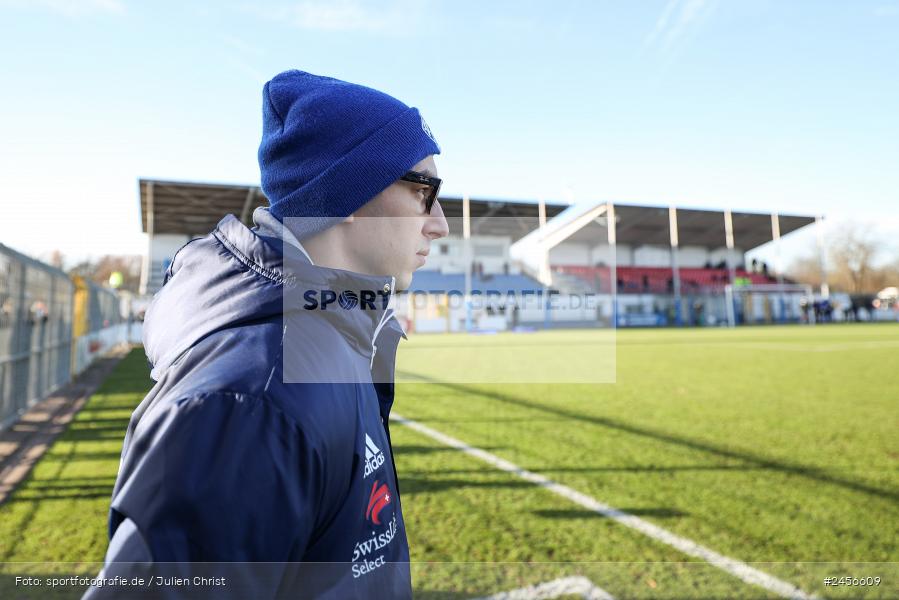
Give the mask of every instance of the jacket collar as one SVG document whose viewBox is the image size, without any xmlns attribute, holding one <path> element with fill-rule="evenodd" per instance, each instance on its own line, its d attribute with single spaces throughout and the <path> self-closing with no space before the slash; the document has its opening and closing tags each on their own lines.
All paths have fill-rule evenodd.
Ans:
<svg viewBox="0 0 899 600">
<path fill-rule="evenodd" d="M 260 206 L 255 209 L 253 213 L 253 220 L 256 226 L 254 230 L 257 234 L 261 236 L 269 243 L 283 250 L 283 244 L 286 243 L 300 251 L 311 265 L 313 262 L 308 253 L 291 230 L 273 215 L 271 213 L 269 207 Z"/>
<path fill-rule="evenodd" d="M 325 318 L 365 355 L 370 358 L 370 367 L 375 368 L 375 358 L 378 352 L 378 339 L 385 327 L 399 334 L 385 337 L 383 341 L 395 351 L 395 345 L 387 341 L 407 337 L 395 316 L 395 281 L 393 277 L 373 276 L 338 269 L 316 266 L 293 234 L 268 212 L 267 206 L 255 210 L 253 216 L 256 227 L 251 231 L 232 215 L 224 217 L 216 229 L 217 237 L 243 262 L 254 271 L 283 285 L 284 311 L 300 311 Z M 258 244 L 260 238 L 266 243 Z"/>
</svg>

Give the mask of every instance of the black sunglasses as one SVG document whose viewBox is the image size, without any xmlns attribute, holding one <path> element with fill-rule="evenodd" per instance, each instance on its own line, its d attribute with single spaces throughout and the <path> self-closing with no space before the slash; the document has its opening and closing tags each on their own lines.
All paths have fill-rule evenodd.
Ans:
<svg viewBox="0 0 899 600">
<path fill-rule="evenodd" d="M 437 199 L 442 182 L 440 178 L 428 176 L 426 174 L 414 171 L 409 171 L 401 177 L 400 180 L 420 184 L 428 185 L 431 189 L 425 202 L 425 213 L 430 214 L 433 205 Z"/>
</svg>

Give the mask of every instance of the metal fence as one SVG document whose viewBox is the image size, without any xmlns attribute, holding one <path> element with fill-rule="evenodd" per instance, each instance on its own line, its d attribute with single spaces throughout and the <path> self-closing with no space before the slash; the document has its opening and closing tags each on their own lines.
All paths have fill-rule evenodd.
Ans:
<svg viewBox="0 0 899 600">
<path fill-rule="evenodd" d="M 69 380 L 71 371 L 74 284 L 64 272 L 27 257 L 0 244 L 0 430 L 15 421 L 26 409 Z"/>
</svg>

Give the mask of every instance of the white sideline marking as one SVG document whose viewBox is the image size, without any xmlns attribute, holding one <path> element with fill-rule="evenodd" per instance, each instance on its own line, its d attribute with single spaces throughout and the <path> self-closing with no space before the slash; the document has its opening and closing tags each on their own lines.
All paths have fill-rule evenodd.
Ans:
<svg viewBox="0 0 899 600">
<path fill-rule="evenodd" d="M 787 582 L 754 568 L 743 562 L 720 554 L 689 539 L 677 535 L 661 527 L 605 504 L 587 495 L 535 473 L 531 472 L 486 451 L 469 445 L 422 424 L 393 413 L 391 419 L 441 443 L 475 457 L 501 470 L 515 475 L 542 487 L 579 505 L 620 523 L 691 556 L 702 559 L 710 564 L 731 574 L 747 583 L 762 587 L 785 598 L 797 600 L 812 600 L 818 597 L 807 593 Z"/>
<path fill-rule="evenodd" d="M 758 349 L 807 353 L 811 352 L 815 353 L 872 350 L 899 347 L 899 340 L 874 340 L 870 341 L 844 342 L 815 344 L 810 344 L 766 342 L 710 342 L 704 345 L 712 346 L 714 345 L 735 348 L 753 349 Z"/>
<path fill-rule="evenodd" d="M 566 595 L 578 594 L 585 600 L 615 600 L 613 596 L 593 584 L 588 578 L 581 576 L 573 576 L 509 591 L 501 592 L 475 600 L 549 600 Z"/>
</svg>

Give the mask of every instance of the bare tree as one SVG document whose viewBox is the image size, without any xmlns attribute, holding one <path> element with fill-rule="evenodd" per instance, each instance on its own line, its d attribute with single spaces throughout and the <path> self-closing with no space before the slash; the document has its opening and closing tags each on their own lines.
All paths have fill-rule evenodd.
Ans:
<svg viewBox="0 0 899 600">
<path fill-rule="evenodd" d="M 795 260 L 786 270 L 786 274 L 788 278 L 799 283 L 811 285 L 816 288 L 822 284 L 822 273 L 820 259 L 814 255 L 806 255 Z"/>
<path fill-rule="evenodd" d="M 872 270 L 869 288 L 874 292 L 880 291 L 887 287 L 899 287 L 899 259 L 894 262 L 877 268 Z"/>
<path fill-rule="evenodd" d="M 842 232 L 829 241 L 827 253 L 827 277 L 830 287 L 834 290 L 856 294 L 861 293 L 874 293 L 890 285 L 896 285 L 899 280 L 899 261 L 884 264 L 878 260 L 889 248 L 871 229 L 856 223 L 848 223 L 842 228 Z M 818 286 L 821 282 L 821 269 L 818 254 L 814 253 L 799 258 L 792 263 L 787 271 L 790 278 L 798 282 Z"/>
<path fill-rule="evenodd" d="M 69 274 L 82 276 L 100 284 L 108 283 L 110 276 L 113 272 L 120 272 L 124 278 L 120 289 L 131 291 L 137 293 L 139 285 L 142 259 L 139 255 L 128 255 L 124 256 L 114 255 L 107 255 L 95 260 L 86 260 L 76 265 L 69 270 Z"/>
<path fill-rule="evenodd" d="M 830 258 L 834 275 L 838 277 L 843 285 L 848 284 L 848 291 L 855 293 L 871 292 L 871 274 L 875 267 L 874 263 L 881 247 L 881 243 L 877 240 L 872 232 L 854 223 L 849 223 L 830 245 Z"/>
</svg>

